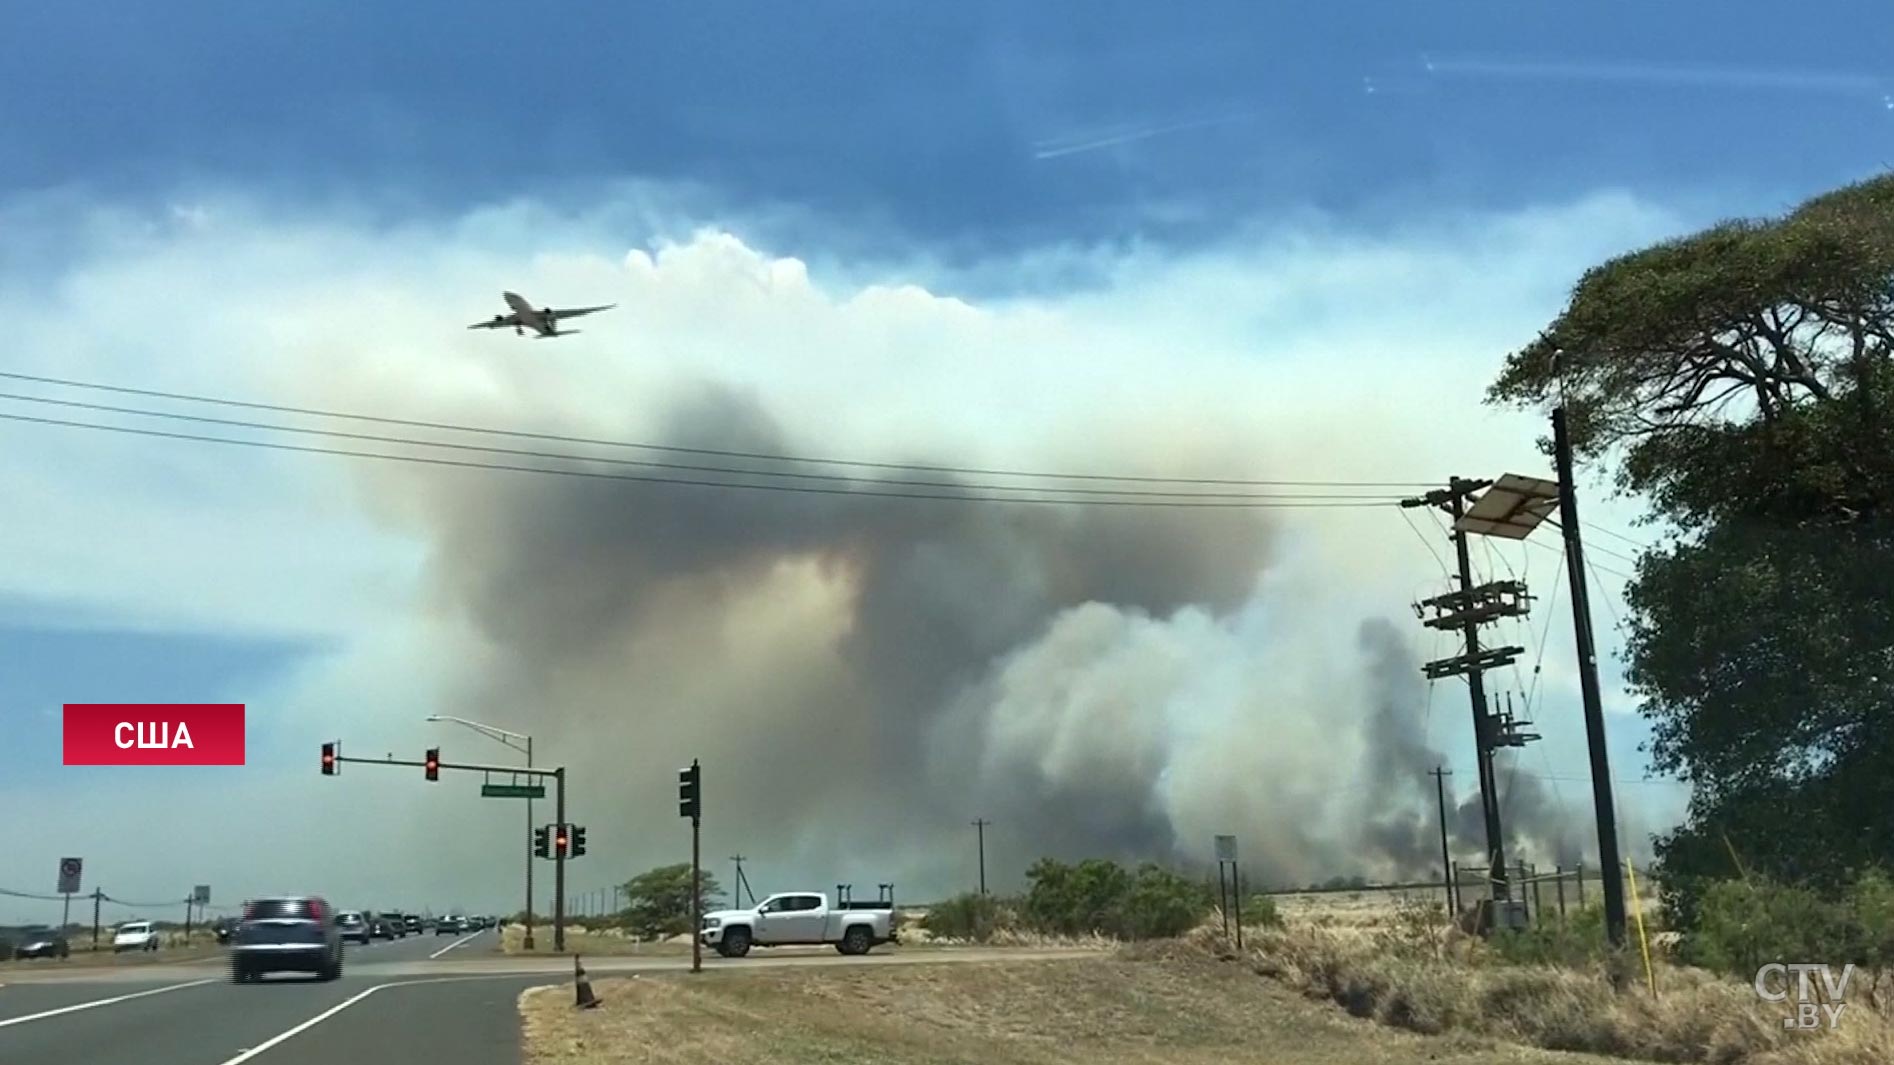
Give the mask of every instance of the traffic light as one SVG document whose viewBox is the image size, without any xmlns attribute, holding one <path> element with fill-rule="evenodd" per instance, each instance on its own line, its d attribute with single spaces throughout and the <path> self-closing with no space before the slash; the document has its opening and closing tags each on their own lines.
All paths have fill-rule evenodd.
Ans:
<svg viewBox="0 0 1894 1065">
<path fill-rule="evenodd" d="M 583 826 L 574 826 L 571 830 L 571 846 L 570 857 L 575 858 L 583 856 L 586 850 L 586 842 L 585 838 L 586 830 Z"/>
<path fill-rule="evenodd" d="M 425 766 L 426 780 L 431 781 L 438 781 L 440 760 L 438 748 L 431 748 L 426 751 Z"/>
<path fill-rule="evenodd" d="M 701 768 L 695 759 L 691 766 L 679 771 L 679 815 L 696 820 L 701 817 L 702 809 L 701 782 Z"/>
<path fill-rule="evenodd" d="M 543 826 L 535 829 L 534 842 L 534 852 L 537 857 L 544 858 L 551 858 L 550 841 L 550 831 L 548 827 Z"/>
<path fill-rule="evenodd" d="M 321 758 L 321 771 L 323 775 L 334 775 L 336 771 L 336 744 L 332 742 L 322 743 Z"/>
<path fill-rule="evenodd" d="M 556 854 L 562 858 L 568 856 L 569 832 L 569 826 L 565 824 L 560 824 L 557 829 L 556 842 Z"/>
</svg>

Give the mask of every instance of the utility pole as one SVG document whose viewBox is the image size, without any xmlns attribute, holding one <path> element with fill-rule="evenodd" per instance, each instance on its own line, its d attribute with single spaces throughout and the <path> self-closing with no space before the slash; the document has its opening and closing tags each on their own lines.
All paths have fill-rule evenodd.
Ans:
<svg viewBox="0 0 1894 1065">
<path fill-rule="evenodd" d="M 732 905 L 741 905 L 741 893 L 747 893 L 752 906 L 757 902 L 753 892 L 750 888 L 743 870 L 743 863 L 747 860 L 741 853 L 731 856 L 735 866 L 735 878 L 732 888 Z"/>
<path fill-rule="evenodd" d="M 100 911 L 103 894 L 102 890 L 96 887 L 92 895 L 94 903 L 94 911 L 92 927 L 92 941 L 93 949 L 97 951 L 101 934 L 101 915 Z"/>
<path fill-rule="evenodd" d="M 1428 773 L 1436 778 L 1440 823 L 1440 834 L 1443 864 L 1443 876 L 1447 899 L 1447 915 L 1450 921 L 1458 911 L 1453 880 L 1452 863 L 1448 840 L 1447 811 L 1444 794 L 1444 778 L 1453 772 L 1437 766 Z"/>
<path fill-rule="evenodd" d="M 983 819 L 977 819 L 973 824 L 977 829 L 978 851 L 979 891 L 980 896 L 985 896 L 987 892 L 984 858 L 984 828 L 992 823 Z"/>
<path fill-rule="evenodd" d="M 1459 630 L 1465 643 L 1462 654 L 1423 664 L 1423 672 L 1430 680 L 1459 675 L 1467 678 L 1476 744 L 1478 774 L 1487 846 L 1488 875 L 1495 904 L 1510 898 L 1493 754 L 1497 746 L 1516 746 L 1524 740 L 1501 732 L 1489 711 L 1483 679 L 1484 672 L 1511 664 L 1526 651 L 1523 647 L 1507 646 L 1482 649 L 1478 627 L 1505 617 L 1524 617 L 1529 610 L 1525 586 L 1519 581 L 1496 581 L 1476 586 L 1473 582 L 1467 532 L 1461 526 L 1469 498 L 1494 482 L 1456 477 L 1450 478 L 1448 486 L 1401 502 L 1402 508 L 1432 507 L 1444 510 L 1454 518 L 1453 540 L 1457 564 L 1457 589 L 1416 604 L 1417 617 L 1430 608 L 1437 613 L 1423 624 L 1441 630 Z"/>
<path fill-rule="evenodd" d="M 1554 445 L 1561 529 L 1572 605 L 1591 768 L 1605 906 L 1605 922 L 1609 941 L 1614 948 L 1623 947 L 1626 937 L 1625 899 L 1612 789 L 1586 577 L 1574 483 L 1572 450 L 1564 405 L 1553 410 Z"/>
</svg>

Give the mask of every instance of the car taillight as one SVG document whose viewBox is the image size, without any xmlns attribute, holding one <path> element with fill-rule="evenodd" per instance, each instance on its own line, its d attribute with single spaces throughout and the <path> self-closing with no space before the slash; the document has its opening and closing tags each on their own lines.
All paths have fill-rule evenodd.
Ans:
<svg viewBox="0 0 1894 1065">
<path fill-rule="evenodd" d="M 253 919 L 255 912 L 255 902 L 246 901 L 243 908 L 241 919 L 247 921 Z"/>
<path fill-rule="evenodd" d="M 324 917 L 322 905 L 318 902 L 314 900 L 310 900 L 307 905 L 308 911 L 312 919 L 320 920 Z"/>
</svg>

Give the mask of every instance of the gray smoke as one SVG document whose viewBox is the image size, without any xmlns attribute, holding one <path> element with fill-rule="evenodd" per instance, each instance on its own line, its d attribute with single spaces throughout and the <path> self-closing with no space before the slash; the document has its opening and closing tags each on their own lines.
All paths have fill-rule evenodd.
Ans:
<svg viewBox="0 0 1894 1065">
<path fill-rule="evenodd" d="M 1033 858 L 1103 856 L 1131 860 L 1202 856 L 1210 831 L 1239 831 L 1258 871 L 1423 873 L 1437 864 L 1430 767 L 1445 760 L 1423 742 L 1423 682 L 1399 629 L 1384 620 L 1361 625 L 1358 648 L 1371 680 L 1367 705 L 1322 707 L 1331 722 L 1316 726 L 1311 707 L 1283 704 L 1270 677 L 1251 670 L 1232 684 L 1233 730 L 1227 743 L 1182 735 L 1207 662 L 1246 653 L 1233 626 L 1273 560 L 1274 524 L 1259 512 L 1008 506 L 506 476 L 446 478 L 398 470 L 375 473 L 386 513 L 413 524 L 431 546 L 429 585 L 436 613 L 466 630 L 457 700 L 473 717 L 532 730 L 544 761 L 572 769 L 572 819 L 590 825 L 591 848 L 624 875 L 679 855 L 674 769 L 697 757 L 705 764 L 707 847 L 741 849 L 757 863 L 756 884 L 901 881 L 925 893 L 966 887 L 973 859 L 973 817 L 992 818 L 987 857 L 996 883 L 1014 883 Z M 672 407 L 654 435 L 685 445 L 769 453 L 797 452 L 753 396 L 705 385 Z M 1329 728 L 1356 741 L 1324 751 L 1284 738 L 1300 727 L 1317 737 Z M 1355 783 L 1368 784 L 1358 805 L 1333 800 Z M 833 473 L 834 469 L 769 464 L 776 472 Z M 1352 775 L 1331 760 L 1358 756 Z"/>
</svg>

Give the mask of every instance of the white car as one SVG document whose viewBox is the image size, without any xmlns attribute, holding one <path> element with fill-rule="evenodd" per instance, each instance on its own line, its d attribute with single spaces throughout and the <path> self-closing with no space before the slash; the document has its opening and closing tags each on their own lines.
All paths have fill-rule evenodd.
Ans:
<svg viewBox="0 0 1894 1065">
<path fill-rule="evenodd" d="M 113 948 L 115 952 L 136 951 L 157 951 L 160 946 L 160 935 L 150 922 L 128 922 L 118 927 L 115 931 L 113 939 Z"/>
</svg>

